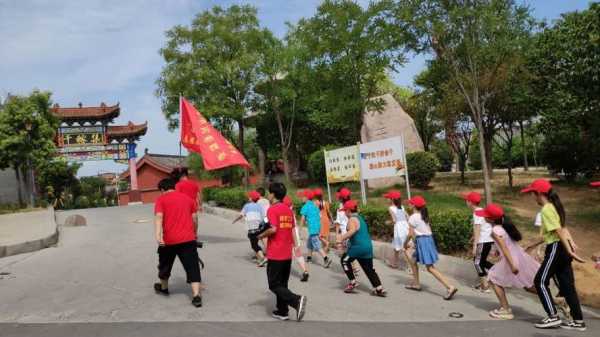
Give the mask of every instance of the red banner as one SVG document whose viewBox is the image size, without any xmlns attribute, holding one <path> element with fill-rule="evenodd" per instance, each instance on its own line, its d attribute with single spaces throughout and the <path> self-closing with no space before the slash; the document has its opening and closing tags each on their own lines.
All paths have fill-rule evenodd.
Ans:
<svg viewBox="0 0 600 337">
<path fill-rule="evenodd" d="M 209 121 L 202 116 L 195 107 L 182 97 L 180 100 L 180 107 L 181 121 L 180 125 L 182 145 L 191 152 L 199 153 L 202 157 L 205 170 L 214 170 L 236 165 L 246 167 L 250 167 L 249 163 L 237 149 L 211 125 Z"/>
</svg>

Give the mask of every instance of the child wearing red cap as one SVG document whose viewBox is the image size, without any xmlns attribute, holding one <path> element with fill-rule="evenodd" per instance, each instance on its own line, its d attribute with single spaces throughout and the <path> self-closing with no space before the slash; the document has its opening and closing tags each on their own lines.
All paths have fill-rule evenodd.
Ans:
<svg viewBox="0 0 600 337">
<path fill-rule="evenodd" d="M 351 191 L 345 187 L 341 187 L 337 189 L 336 197 L 340 203 L 339 207 L 336 214 L 336 218 L 334 222 L 336 234 L 345 234 L 348 221 L 348 219 L 343 209 L 343 203 L 351 199 Z"/>
<path fill-rule="evenodd" d="M 321 241 L 323 250 L 328 254 L 330 245 L 329 240 L 330 229 L 332 221 L 332 217 L 330 211 L 330 206 L 329 202 L 325 201 L 323 197 L 323 192 L 319 187 L 313 191 L 315 198 L 315 202 L 318 207 L 320 211 L 320 217 L 321 225 L 320 229 L 319 238 Z"/>
<path fill-rule="evenodd" d="M 582 314 L 581 307 L 577 293 L 571 264 L 573 259 L 584 262 L 575 252 L 576 246 L 566 227 L 566 214 L 558 194 L 554 191 L 550 182 L 544 179 L 537 179 L 527 187 L 523 189 L 521 193 L 531 193 L 535 198 L 536 202 L 541 207 L 541 227 L 542 239 L 530 246 L 532 248 L 542 243 L 546 243 L 545 257 L 534 281 L 539 298 L 548 316 L 534 325 L 542 329 L 558 327 L 571 330 L 586 331 L 586 326 Z M 573 320 L 563 322 L 559 317 L 555 303 L 549 288 L 550 279 L 555 276 L 558 282 L 560 293 L 565 299 L 570 309 L 570 314 Z"/>
<path fill-rule="evenodd" d="M 349 241 L 349 246 L 347 252 L 342 256 L 341 261 L 344 272 L 350 281 L 343 291 L 346 293 L 353 293 L 357 285 L 352 263 L 357 260 L 373 287 L 371 294 L 375 296 L 385 297 L 387 294 L 383 288 L 379 277 L 373 267 L 373 247 L 367 224 L 362 216 L 358 212 L 357 202 L 353 200 L 349 200 L 344 203 L 343 208 L 349 219 L 346 234 L 336 234 L 336 242 Z"/>
<path fill-rule="evenodd" d="M 413 212 L 409 218 L 409 235 L 403 247 L 407 250 L 410 239 L 415 240 L 415 252 L 411 261 L 411 266 L 413 273 L 413 283 L 404 287 L 411 290 L 420 291 L 421 288 L 417 263 L 425 265 L 428 272 L 432 274 L 446 289 L 447 293 L 444 297 L 445 300 L 451 300 L 459 289 L 449 283 L 441 272 L 434 267 L 438 259 L 438 255 L 429 221 L 428 210 L 426 206 L 426 202 L 424 198 L 420 196 L 416 196 L 408 200 L 409 205 L 413 207 Z"/>
<path fill-rule="evenodd" d="M 404 248 L 404 243 L 408 236 L 409 231 L 408 216 L 402 204 L 402 197 L 400 192 L 395 190 L 391 190 L 383 195 L 383 197 L 389 199 L 391 204 L 388 209 L 391 218 L 394 225 L 394 235 L 392 243 L 394 250 L 394 261 L 390 264 L 394 268 L 398 268 L 400 260 L 400 253 L 403 253 L 406 263 L 408 264 L 410 259 L 407 252 Z"/>
<path fill-rule="evenodd" d="M 479 205 L 481 201 L 481 195 L 475 191 L 462 195 L 468 207 L 473 211 L 472 221 L 473 229 L 473 248 L 472 252 L 474 257 L 473 262 L 479 277 L 479 283 L 473 287 L 479 291 L 486 293 L 490 293 L 487 277 L 487 271 L 493 267 L 493 263 L 489 262 L 487 259 L 494 243 L 492 236 L 492 227 L 484 218 L 477 215 L 476 213 L 482 209 Z"/>
<path fill-rule="evenodd" d="M 257 203 L 261 196 L 257 191 L 250 191 L 248 194 L 248 198 L 249 202 L 244 205 L 238 217 L 233 220 L 232 224 L 244 218 L 247 229 L 247 235 L 252 249 L 255 253 L 257 261 L 257 266 L 262 267 L 267 263 L 263 252 L 258 242 L 259 242 L 258 236 L 261 232 L 261 224 L 263 224 L 266 214 L 263 207 Z"/>
<path fill-rule="evenodd" d="M 518 243 L 522 238 L 521 234 L 509 218 L 505 216 L 502 208 L 495 204 L 489 204 L 486 208 L 475 211 L 475 214 L 485 219 L 488 223 L 492 223 L 492 237 L 496 244 L 501 255 L 501 260 L 489 270 L 489 280 L 501 305 L 501 308 L 493 310 L 488 314 L 493 318 L 506 320 L 513 319 L 514 316 L 507 300 L 505 289 L 507 287 L 525 288 L 531 291 L 533 287 L 534 278 L 540 264 L 524 250 Z"/>
<path fill-rule="evenodd" d="M 292 252 L 296 262 L 299 266 L 303 272 L 302 276 L 300 280 L 302 282 L 307 282 L 309 277 L 308 268 L 304 259 L 302 252 L 302 242 L 300 234 L 298 228 L 298 226 L 294 226 L 294 234 L 296 238 L 296 244 Z M 294 223 L 296 223 L 296 219 L 293 202 L 289 196 L 284 196 L 286 197 L 282 201 L 284 205 L 288 206 L 293 213 Z"/>
<path fill-rule="evenodd" d="M 318 252 L 323 258 L 323 267 L 328 269 L 332 262 L 321 246 L 321 240 L 319 239 L 319 235 L 321 226 L 320 215 L 320 211 L 313 201 L 314 197 L 314 193 L 310 190 L 307 189 L 299 193 L 301 196 L 304 203 L 300 211 L 301 216 L 301 223 L 303 226 L 307 226 L 308 233 L 307 246 L 308 252 L 307 261 L 311 261 L 313 252 Z"/>
</svg>

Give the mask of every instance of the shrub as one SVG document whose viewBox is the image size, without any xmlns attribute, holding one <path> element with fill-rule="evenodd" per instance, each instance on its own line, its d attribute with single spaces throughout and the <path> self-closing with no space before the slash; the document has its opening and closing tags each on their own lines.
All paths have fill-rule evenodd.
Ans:
<svg viewBox="0 0 600 337">
<path fill-rule="evenodd" d="M 220 187 L 207 187 L 202 189 L 202 200 L 206 202 L 215 200 L 215 195 L 218 190 L 223 189 Z"/>
<path fill-rule="evenodd" d="M 337 147 L 332 145 L 328 145 L 310 154 L 308 159 L 307 168 L 310 179 L 314 182 L 325 183 L 326 181 L 325 161 L 324 156 L 324 150 L 331 150 Z"/>
<path fill-rule="evenodd" d="M 241 188 L 219 188 L 214 192 L 213 199 L 218 205 L 223 207 L 238 210 L 242 208 L 242 207 L 248 200 L 246 191 Z"/>
<path fill-rule="evenodd" d="M 436 140 L 431 146 L 431 151 L 437 158 L 440 164 L 439 172 L 451 172 L 454 161 L 454 154 L 449 145 L 445 141 L 441 140 Z"/>
<path fill-rule="evenodd" d="M 94 203 L 96 207 L 106 207 L 108 206 L 107 202 L 105 198 L 96 199 Z"/>
<path fill-rule="evenodd" d="M 85 196 L 81 195 L 83 196 L 78 196 L 75 200 L 74 204 L 75 208 L 89 208 L 90 206 L 90 202 L 87 196 Z"/>
<path fill-rule="evenodd" d="M 472 230 L 470 223 L 470 213 L 467 211 L 460 211 L 445 209 L 435 209 L 430 209 L 430 220 L 434 238 L 440 253 L 447 253 L 463 251 L 469 247 Z M 373 238 L 378 240 L 387 241 L 391 240 L 393 236 L 393 226 L 387 209 L 383 207 L 369 206 L 360 207 L 360 212 L 369 226 L 370 233 Z"/>
<path fill-rule="evenodd" d="M 423 188 L 427 187 L 432 179 L 434 178 L 437 171 L 439 170 L 440 164 L 438 160 L 434 154 L 427 152 L 415 152 L 407 154 L 407 163 L 409 174 L 409 178 L 411 186 Z"/>
</svg>

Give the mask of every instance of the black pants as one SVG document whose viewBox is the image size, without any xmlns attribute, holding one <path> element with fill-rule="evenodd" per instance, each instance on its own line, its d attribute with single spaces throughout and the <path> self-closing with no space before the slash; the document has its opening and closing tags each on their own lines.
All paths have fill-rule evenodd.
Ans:
<svg viewBox="0 0 600 337">
<path fill-rule="evenodd" d="M 276 304 L 278 313 L 284 315 L 288 314 L 289 307 L 296 309 L 298 308 L 300 300 L 300 296 L 291 292 L 288 288 L 288 284 L 291 268 L 291 260 L 269 260 L 267 267 L 267 273 L 269 289 L 276 295 Z"/>
<path fill-rule="evenodd" d="M 479 277 L 483 277 L 487 276 L 487 271 L 492 268 L 494 264 L 488 261 L 487 259 L 493 245 L 493 242 L 486 242 L 477 244 L 476 253 L 473 261 Z"/>
<path fill-rule="evenodd" d="M 256 237 L 261 233 L 259 232 L 248 232 L 248 239 L 249 239 L 252 250 L 256 253 L 260 252 L 262 250 L 258 242 L 259 242 L 259 239 Z"/>
<path fill-rule="evenodd" d="M 558 283 L 560 293 L 565 299 L 570 309 L 571 315 L 574 320 L 582 320 L 583 318 L 580 304 L 575 286 L 573 271 L 571 265 L 572 259 L 561 242 L 559 241 L 548 245 L 546 247 L 544 260 L 535 277 L 534 282 L 538 295 L 546 313 L 550 316 L 556 316 L 557 312 L 549 287 L 549 281 L 555 276 Z"/>
<path fill-rule="evenodd" d="M 159 246 L 158 251 L 159 258 L 158 273 L 159 280 L 168 280 L 171 274 L 172 267 L 177 256 L 182 264 L 186 274 L 188 283 L 197 282 L 201 282 L 201 277 L 199 263 L 199 258 L 197 250 L 197 244 L 195 240 L 188 242 L 172 245 Z"/>
<path fill-rule="evenodd" d="M 341 263 L 344 271 L 350 281 L 356 280 L 352 266 L 352 262 L 356 259 L 367 276 L 372 286 L 375 288 L 380 286 L 381 282 L 376 272 L 373 267 L 373 258 L 358 258 L 350 257 L 345 253 L 341 258 Z"/>
</svg>

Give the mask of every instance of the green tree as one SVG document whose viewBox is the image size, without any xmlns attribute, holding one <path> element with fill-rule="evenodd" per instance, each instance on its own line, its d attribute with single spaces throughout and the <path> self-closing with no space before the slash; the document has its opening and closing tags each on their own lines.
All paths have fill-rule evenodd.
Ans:
<svg viewBox="0 0 600 337">
<path fill-rule="evenodd" d="M 244 123 L 246 112 L 250 110 L 254 94 L 253 89 L 256 83 L 260 50 L 265 35 L 269 32 L 260 28 L 255 7 L 246 5 L 242 6 L 235 5 L 225 9 L 216 6 L 197 15 L 189 26 L 176 26 L 167 32 L 167 44 L 159 51 L 166 63 L 157 82 L 158 87 L 156 94 L 161 98 L 163 111 L 171 129 L 178 127 L 179 94 L 190 100 L 220 128 L 231 131 L 231 123 L 237 124 L 238 149 L 244 152 Z"/>
<path fill-rule="evenodd" d="M 10 96 L 5 102 L 0 111 L 0 169 L 11 167 L 15 170 L 18 186 L 23 180 L 31 192 L 34 188 L 34 182 L 31 178 L 33 170 L 38 167 L 42 166 L 52 159 L 55 154 L 54 138 L 58 125 L 58 121 L 50 112 L 51 101 L 49 92 L 43 92 L 35 90 L 28 96 Z M 19 204 L 24 204 L 20 187 L 19 190 Z M 33 206 L 31 198 L 28 205 Z"/>
<path fill-rule="evenodd" d="M 488 104 L 498 93 L 498 88 L 504 80 L 497 71 L 503 67 L 510 67 L 509 59 L 525 47 L 524 43 L 533 29 L 534 23 L 527 7 L 518 5 L 514 0 L 445 1 L 429 0 L 399 1 L 395 15 L 401 33 L 396 35 L 406 39 L 402 34 L 409 34 L 414 42 L 414 50 L 433 52 L 435 59 L 447 72 L 449 78 L 464 98 L 469 107 L 470 114 L 476 128 L 480 132 L 479 143 L 483 169 L 485 191 L 487 203 L 492 201 L 491 178 L 491 149 L 493 134 L 495 130 L 494 111 L 490 111 Z"/>
<path fill-rule="evenodd" d="M 600 169 L 600 3 L 592 3 L 587 10 L 565 14 L 551 26 L 544 29 L 537 37 L 529 59 L 530 67 L 536 76 L 536 101 L 541 117 L 538 129 L 545 134 L 542 147 L 543 151 L 542 156 L 549 168 L 558 171 L 564 171 L 568 178 L 574 178 L 579 174 L 590 174 Z"/>
<path fill-rule="evenodd" d="M 38 166 L 36 178 L 37 184 L 41 190 L 46 192 L 46 200 L 56 208 L 60 208 L 64 207 L 64 201 L 62 197 L 66 191 L 78 190 L 77 186 L 79 182 L 76 177 L 77 172 L 81 165 L 77 163 L 70 163 L 62 159 L 51 160 Z"/>
<path fill-rule="evenodd" d="M 289 34 L 306 46 L 306 62 L 310 65 L 312 86 L 317 89 L 315 99 L 320 105 L 310 117 L 316 124 L 335 127 L 337 134 L 348 134 L 351 141 L 360 141 L 360 132 L 362 125 L 364 112 L 369 108 L 381 108 L 382 101 L 371 99 L 378 94 L 379 85 L 386 77 L 386 71 L 396 71 L 398 66 L 404 63 L 403 44 L 393 36 L 393 26 L 389 19 L 391 4 L 387 2 L 372 2 L 365 8 L 353 1 L 345 0 L 324 0 L 313 17 L 300 20 Z"/>
</svg>

